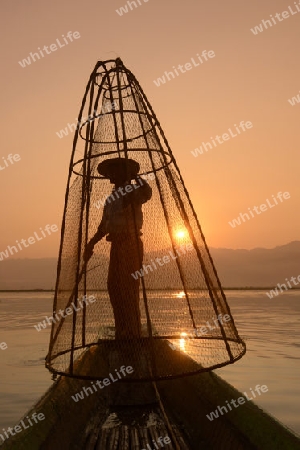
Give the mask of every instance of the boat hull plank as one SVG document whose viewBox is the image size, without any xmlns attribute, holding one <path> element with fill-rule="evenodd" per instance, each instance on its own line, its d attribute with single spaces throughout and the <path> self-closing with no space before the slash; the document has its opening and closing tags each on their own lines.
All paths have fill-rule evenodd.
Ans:
<svg viewBox="0 0 300 450">
<path fill-rule="evenodd" d="M 206 416 L 220 406 L 226 405 L 226 401 L 235 400 L 244 395 L 213 372 L 209 372 L 168 382 L 162 381 L 157 383 L 161 398 L 167 410 L 174 415 L 177 423 L 181 423 L 189 436 L 191 442 L 196 444 L 190 449 L 198 450 L 197 443 L 204 439 L 209 443 L 209 448 L 219 450 L 250 450 L 254 449 L 273 450 L 300 450 L 300 438 L 287 428 L 252 402 L 248 401 L 242 405 L 211 421 Z"/>
</svg>

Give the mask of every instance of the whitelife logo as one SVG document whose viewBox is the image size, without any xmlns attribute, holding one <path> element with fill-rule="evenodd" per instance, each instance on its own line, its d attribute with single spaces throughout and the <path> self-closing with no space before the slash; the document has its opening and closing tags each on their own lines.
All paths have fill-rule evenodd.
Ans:
<svg viewBox="0 0 300 450">
<path fill-rule="evenodd" d="M 0 433 L 0 436 L 3 442 L 2 443 L 11 436 L 13 436 L 17 433 L 19 433 L 25 429 L 29 428 L 29 426 L 33 426 L 35 424 L 30 420 L 32 419 L 37 425 L 38 421 L 41 421 L 45 419 L 45 415 L 42 413 L 38 413 L 38 415 L 35 411 L 31 416 L 31 419 L 27 416 L 26 415 L 27 421 L 24 417 L 24 419 L 20 421 L 20 425 L 16 425 L 14 428 L 10 427 L 8 427 L 6 431 L 3 427 L 3 433 L 4 434 Z M 27 426 L 26 427 L 26 422 L 27 422 Z M 3 435 L 5 435 L 5 439 L 4 437 Z"/>
<path fill-rule="evenodd" d="M 131 374 L 134 371 L 132 366 L 127 366 L 126 368 L 123 364 L 123 366 L 121 366 L 119 370 L 115 369 L 116 374 L 118 378 L 114 378 L 113 374 L 109 372 L 109 378 L 104 378 L 102 381 L 98 380 L 96 382 L 97 386 L 101 389 L 103 389 L 111 384 L 111 379 L 113 383 L 118 381 L 118 380 L 122 378 L 122 377 L 119 372 L 119 371 L 120 371 L 124 378 L 127 374 Z M 83 387 L 83 390 L 82 390 L 74 395 L 71 396 L 73 400 L 73 401 L 77 402 L 80 400 L 84 399 L 85 395 L 88 396 L 93 393 L 98 391 L 96 385 L 92 382 L 91 381 L 92 387 Z M 103 383 L 103 387 L 101 383 Z"/>
<path fill-rule="evenodd" d="M 4 342 L 0 343 L 0 349 L 2 350 L 6 350 L 8 347 L 6 343 L 7 342 Z"/>
<path fill-rule="evenodd" d="M 200 66 L 202 64 L 206 61 L 208 61 L 208 58 L 213 58 L 215 57 L 215 53 L 211 50 L 207 52 L 206 50 L 202 50 L 201 57 L 197 52 L 197 58 L 200 63 L 197 63 L 194 58 L 191 58 L 192 65 L 189 61 L 183 65 L 178 64 L 177 68 L 173 65 L 174 72 L 172 71 L 169 72 L 165 71 L 163 76 L 158 78 L 155 80 L 153 80 L 154 84 L 158 87 L 170 80 L 175 78 L 174 71 L 177 77 L 182 73 L 186 73 L 186 71 L 190 70 L 194 67 Z M 173 78 L 170 78 L 170 74 L 171 76 Z M 179 69 L 180 73 L 178 71 Z"/>
<path fill-rule="evenodd" d="M 251 394 L 252 392 L 253 397 L 248 397 L 246 392 L 242 393 L 245 395 L 246 399 L 244 397 L 240 397 L 236 400 L 232 399 L 229 404 L 227 400 L 225 401 L 226 405 L 222 406 L 218 406 L 216 410 L 211 412 L 211 413 L 206 415 L 207 418 L 211 421 L 219 417 L 219 412 L 223 415 L 225 409 L 225 413 L 229 413 L 228 408 L 231 412 L 232 408 L 230 404 L 237 408 L 241 405 L 242 405 L 247 401 L 253 400 L 256 396 L 251 388 L 250 387 Z M 258 394 L 264 393 L 268 392 L 268 387 L 265 385 L 259 386 L 261 385 L 256 385 L 255 390 Z M 235 403 L 237 402 L 238 404 Z"/>
<path fill-rule="evenodd" d="M 293 106 L 295 106 L 295 104 L 299 104 L 300 102 L 300 90 L 298 95 L 297 93 L 297 96 L 293 97 L 291 98 L 293 99 L 288 99 L 288 102 Z"/>
<path fill-rule="evenodd" d="M 37 241 L 39 241 L 46 237 L 47 237 L 47 235 L 44 231 L 48 232 L 48 236 L 51 235 L 51 232 L 56 232 L 58 231 L 58 227 L 54 224 L 50 226 L 49 224 L 45 226 L 44 230 L 40 227 L 42 237 L 39 236 L 37 232 L 34 232 L 34 237 L 32 236 L 28 238 L 27 239 L 28 244 L 26 243 L 26 239 L 20 239 L 20 243 L 17 239 L 16 242 L 17 245 L 20 250 L 23 250 L 23 248 L 26 248 L 33 244 Z M 15 245 L 11 245 L 13 246 L 7 246 L 7 249 L 1 252 L 0 253 L 0 262 L 1 260 L 2 262 L 3 258 L 8 258 L 9 256 L 9 251 L 11 255 L 12 255 L 19 252 L 19 251 Z M 22 249 L 22 245 L 24 246 Z"/>
<path fill-rule="evenodd" d="M 241 121 L 239 125 L 234 124 L 235 130 L 238 133 L 236 134 L 230 129 L 232 128 L 227 129 L 228 133 L 223 133 L 222 136 L 216 135 L 213 139 L 213 137 L 210 138 L 215 148 L 216 146 L 217 148 L 217 143 L 222 144 L 226 141 L 241 134 L 241 130 L 244 132 L 253 127 L 253 126 L 252 122 L 248 121 L 247 122 Z M 191 152 L 195 158 L 199 155 L 204 153 L 204 149 L 207 153 L 208 149 L 214 148 L 210 142 L 202 142 L 202 146 L 201 144 L 200 147 L 195 149 L 191 151 Z"/>
<path fill-rule="evenodd" d="M 110 203 L 118 198 L 119 200 L 120 196 L 117 194 L 120 193 L 124 196 L 128 193 L 129 193 L 143 185 L 143 181 L 141 180 L 149 180 L 153 181 L 155 179 L 155 175 L 154 173 L 150 173 L 148 174 L 143 176 L 139 178 L 139 184 L 135 183 L 132 184 L 130 183 L 122 187 L 117 188 L 119 189 L 114 189 L 110 195 L 101 199 L 94 203 L 94 207 L 95 205 L 98 210 L 102 206 L 103 208 L 106 204 Z M 122 191 L 125 190 L 125 193 Z M 114 196 L 115 194 L 116 198 Z"/>
<path fill-rule="evenodd" d="M 156 438 L 156 441 L 152 440 L 152 442 L 154 446 L 153 448 L 147 443 L 147 447 L 141 450 L 159 450 L 159 449 L 164 447 L 164 444 L 167 445 L 171 443 L 171 438 L 170 440 L 169 436 L 164 436 L 166 437 L 158 436 L 160 437 Z M 156 445 L 159 444 L 160 444 L 160 446 Z"/>
<path fill-rule="evenodd" d="M 181 245 L 180 250 L 179 249 L 175 249 L 178 256 L 174 255 L 174 252 L 170 250 L 169 253 L 170 256 L 166 255 L 161 258 L 155 258 L 155 261 L 159 264 L 157 265 L 162 266 L 169 263 L 173 260 L 177 259 L 179 255 L 180 256 L 185 255 L 187 251 L 188 252 L 193 250 L 193 245 L 189 243 L 190 244 L 185 244 L 185 248 L 184 249 L 184 244 Z M 143 264 L 142 268 L 134 273 L 131 273 L 132 277 L 136 280 L 140 277 L 142 277 L 146 274 L 148 274 L 148 269 L 150 269 L 152 273 L 153 271 L 153 267 L 156 271 L 158 268 L 153 260 L 151 259 L 152 266 L 149 264 Z"/>
<path fill-rule="evenodd" d="M 56 39 L 56 43 L 50 44 L 50 46 L 48 46 L 44 45 L 42 51 L 39 46 L 38 49 L 39 53 L 34 53 L 30 52 L 29 56 L 18 63 L 22 66 L 20 67 L 24 68 L 28 65 L 30 65 L 32 61 L 36 63 L 36 57 L 39 61 L 40 60 L 42 55 L 43 59 L 45 56 L 43 52 L 43 50 L 47 54 L 51 54 L 51 52 L 55 52 L 58 48 L 62 48 L 69 44 L 68 40 L 66 39 L 64 35 L 62 35 L 63 41 L 64 39 L 65 44 L 61 43 L 59 39 Z M 73 42 L 73 37 L 75 40 L 80 38 L 81 37 L 79 32 L 77 31 L 73 32 L 69 31 L 67 34 L 67 38 L 68 38 L 70 42 Z M 50 48 L 49 52 L 48 48 Z"/>
<path fill-rule="evenodd" d="M 261 24 L 254 27 L 254 29 L 250 29 L 254 35 L 258 35 L 256 34 L 261 33 L 266 29 L 272 27 L 282 21 L 300 12 L 300 0 L 299 1 L 298 3 L 294 2 L 295 7 L 294 11 L 291 6 L 287 6 L 289 11 L 284 11 L 281 13 L 276 13 L 274 18 L 272 14 L 270 15 L 271 19 L 272 20 L 266 19 L 268 20 L 262 20 Z"/>
<path fill-rule="evenodd" d="M 228 222 L 232 228 L 234 228 L 238 225 L 241 225 L 241 218 L 244 223 L 246 220 L 246 218 L 249 222 L 250 218 L 252 218 L 256 216 L 253 214 L 253 210 L 257 215 L 260 215 L 262 211 L 263 212 L 267 211 L 267 210 L 272 208 L 279 204 L 277 200 L 278 198 L 282 204 L 284 198 L 285 200 L 290 198 L 290 196 L 289 192 L 284 192 L 283 194 L 280 190 L 280 192 L 278 192 L 276 198 L 273 194 L 272 196 L 274 203 L 273 205 L 269 200 L 270 199 L 266 199 L 266 204 L 262 204 L 258 207 L 259 206 L 254 206 L 251 211 L 251 208 L 248 208 L 251 217 L 250 217 L 248 213 L 240 213 L 238 218 L 233 219 L 233 220 Z"/>
<path fill-rule="evenodd" d="M 55 324 L 61 320 L 61 317 L 65 318 L 66 316 L 71 315 L 72 315 L 74 311 L 80 311 L 80 309 L 84 309 L 84 304 L 87 305 L 96 301 L 96 297 L 92 295 L 88 296 L 84 295 L 82 301 L 78 298 L 77 305 L 80 308 L 76 308 L 76 305 L 72 301 L 71 305 L 64 310 L 61 309 L 53 314 L 55 315 L 50 317 L 46 316 L 45 317 L 46 320 L 42 320 L 44 321 L 37 324 L 39 325 L 34 325 L 37 331 L 41 331 L 42 329 L 46 329 L 47 325 L 51 325 L 53 323 Z M 60 318 L 58 315 L 59 313 L 61 316 Z"/>
<path fill-rule="evenodd" d="M 116 10 L 115 10 L 119 16 L 123 16 L 123 14 L 125 14 L 129 12 L 128 7 L 129 5 L 131 12 L 133 9 L 132 4 L 136 8 L 138 7 L 137 2 L 141 6 L 144 4 L 140 2 L 142 1 L 140 0 L 136 0 L 138 1 L 127 1 L 127 5 L 123 6 Z M 146 3 L 150 0 L 143 0 L 144 2 L 145 3 Z"/>
<path fill-rule="evenodd" d="M 224 324 L 224 322 L 227 322 L 231 320 L 230 316 L 227 314 L 223 315 L 219 314 L 217 318 L 212 318 L 212 320 L 216 326 L 217 327 L 211 327 L 211 325 L 209 321 L 206 322 L 206 326 L 202 326 L 192 330 L 192 338 L 189 336 L 184 332 L 181 333 L 181 341 L 187 342 L 188 340 L 193 339 L 194 336 L 199 337 L 207 334 L 208 332 L 207 327 L 209 330 L 213 330 L 220 326 L 220 324 Z M 168 341 L 168 345 L 173 349 L 171 350 L 177 350 L 181 351 L 181 348 L 179 348 L 174 344 Z"/>
<path fill-rule="evenodd" d="M 1 164 L 0 167 L 0 171 L 4 170 L 8 167 L 9 167 L 15 163 L 13 162 L 17 162 L 21 159 L 19 154 L 13 154 L 15 155 L 10 154 L 5 158 L 6 157 L 2 157 L 4 166 L 3 168 Z"/>
<path fill-rule="evenodd" d="M 82 117 L 81 121 L 76 120 L 75 118 L 76 122 L 74 123 L 68 123 L 66 128 L 62 129 L 58 132 L 56 132 L 56 134 L 60 139 L 64 137 L 64 136 L 68 136 L 69 132 L 73 132 L 86 123 L 91 122 L 95 120 L 105 114 L 110 112 L 115 109 L 115 105 L 114 102 L 107 101 L 103 106 L 102 104 L 101 112 L 97 114 L 97 111 L 95 111 L 90 115 L 86 118 Z"/>
<path fill-rule="evenodd" d="M 297 286 L 299 283 L 296 282 L 297 279 L 300 283 L 300 275 L 297 276 L 299 277 L 291 277 L 289 282 L 288 278 L 285 279 L 287 284 L 287 286 L 285 283 L 281 284 L 279 282 L 275 288 L 274 289 L 276 290 L 271 290 L 265 294 L 271 299 L 277 296 L 281 293 L 284 292 L 282 288 L 283 286 L 286 292 L 289 289 L 293 289 L 293 287 L 290 282 L 290 281 L 294 283 L 294 286 Z M 277 286 L 280 290 L 280 292 L 278 292 Z"/>
</svg>

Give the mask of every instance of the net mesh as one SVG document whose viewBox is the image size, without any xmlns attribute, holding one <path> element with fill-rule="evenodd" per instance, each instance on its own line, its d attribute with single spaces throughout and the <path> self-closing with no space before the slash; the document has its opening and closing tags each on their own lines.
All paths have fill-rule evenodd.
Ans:
<svg viewBox="0 0 300 450">
<path fill-rule="evenodd" d="M 80 378 L 101 379 L 107 376 L 108 371 L 121 365 L 132 365 L 133 373 L 126 379 L 131 380 L 165 379 L 204 371 L 232 363 L 245 353 L 245 345 L 237 331 L 196 215 L 175 160 L 161 127 L 149 102 L 134 75 L 118 59 L 97 63 L 86 88 L 75 134 L 65 201 L 49 351 L 45 363 L 51 372 Z M 120 158 L 128 180 L 120 186 L 115 185 L 110 176 L 99 173 L 98 166 L 104 160 Z M 131 159 L 139 163 L 139 172 L 135 180 L 130 175 Z M 92 255 L 86 256 L 92 239 L 95 243 Z M 99 223 L 102 231 L 99 239 Z"/>
</svg>

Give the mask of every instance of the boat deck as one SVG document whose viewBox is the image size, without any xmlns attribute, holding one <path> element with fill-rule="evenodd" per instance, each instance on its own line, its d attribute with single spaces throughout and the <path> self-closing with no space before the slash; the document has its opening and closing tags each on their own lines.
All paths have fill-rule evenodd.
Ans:
<svg viewBox="0 0 300 450">
<path fill-rule="evenodd" d="M 103 423 L 102 413 L 94 416 L 84 431 L 84 442 L 80 443 L 78 449 L 97 450 L 155 450 L 163 448 L 167 450 L 188 450 L 191 448 L 186 438 L 174 423 L 171 424 L 171 433 L 166 423 L 159 406 L 147 409 L 135 408 L 130 407 L 116 408 L 107 417 Z"/>
</svg>

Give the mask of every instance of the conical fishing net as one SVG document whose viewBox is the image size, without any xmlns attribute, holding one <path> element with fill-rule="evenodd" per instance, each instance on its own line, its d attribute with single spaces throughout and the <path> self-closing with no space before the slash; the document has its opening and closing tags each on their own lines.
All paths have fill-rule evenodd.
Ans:
<svg viewBox="0 0 300 450">
<path fill-rule="evenodd" d="M 90 77 L 83 99 L 74 140 L 65 200 L 49 352 L 45 364 L 53 373 L 88 379 L 103 379 L 113 369 L 117 370 L 121 365 L 133 367 L 126 380 L 154 380 L 171 378 L 213 369 L 234 362 L 245 353 L 245 345 L 238 334 L 198 220 L 174 157 L 156 115 L 136 78 L 118 59 L 98 63 Z"/>
</svg>

